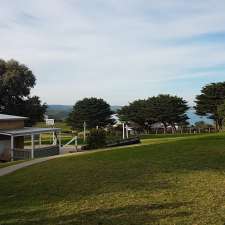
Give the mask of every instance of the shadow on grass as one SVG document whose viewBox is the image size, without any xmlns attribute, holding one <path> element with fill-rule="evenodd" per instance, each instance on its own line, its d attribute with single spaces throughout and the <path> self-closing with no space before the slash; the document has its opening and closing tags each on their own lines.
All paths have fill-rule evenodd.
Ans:
<svg viewBox="0 0 225 225">
<path fill-rule="evenodd" d="M 1 194 L 0 195 L 0 211 L 0 225 L 39 224 L 50 224 L 55 225 L 59 224 L 96 225 L 143 225 L 160 224 L 161 219 L 170 221 L 164 224 L 174 224 L 175 217 L 179 221 L 185 220 L 187 222 L 192 213 L 185 207 L 188 203 L 182 202 L 183 198 L 180 196 L 180 203 L 175 202 L 149 205 L 130 205 L 122 207 L 125 203 L 116 208 L 103 209 L 99 208 L 95 210 L 96 207 L 101 207 L 100 202 L 92 203 L 93 197 L 103 194 L 102 201 L 114 193 L 127 193 L 126 197 L 131 193 L 138 193 L 134 204 L 136 204 L 140 195 L 143 199 L 142 191 L 150 196 L 153 192 L 166 194 L 170 192 L 175 193 L 182 188 L 182 183 L 177 182 L 181 173 L 192 175 L 191 174 L 196 171 L 206 171 L 215 170 L 221 172 L 225 172 L 225 137 L 206 137 L 198 139 L 180 140 L 168 143 L 160 143 L 152 145 L 102 152 L 94 154 L 58 159 L 24 169 L 0 179 Z M 68 212 L 57 212 L 55 208 L 50 209 L 42 203 L 45 202 L 52 205 L 65 200 L 71 203 L 71 207 Z M 77 207 L 76 202 L 80 200 L 86 200 L 91 206 L 84 211 L 74 212 L 73 206 Z M 21 205 L 25 210 L 36 206 L 38 210 L 32 212 L 27 210 L 19 211 Z M 186 179 L 186 184 L 191 181 L 191 177 Z M 208 179 L 204 175 L 203 180 Z M 111 204 L 114 205 L 112 197 Z M 199 192 L 203 191 L 199 188 Z"/>
<path fill-rule="evenodd" d="M 94 154 L 57 159 L 21 170 L 15 173 L 0 179 L 1 192 L 0 199 L 2 206 L 14 205 L 19 202 L 23 205 L 30 206 L 30 199 L 34 199 L 34 196 L 39 196 L 38 201 L 45 201 L 50 202 L 61 201 L 62 199 L 76 201 L 101 194 L 107 194 L 119 192 L 146 191 L 153 192 L 167 189 L 173 191 L 177 185 L 175 177 L 179 175 L 177 172 L 183 172 L 203 171 L 216 169 L 225 171 L 225 139 L 223 136 L 219 137 L 214 136 L 205 138 L 189 140 L 181 140 L 171 143 L 164 143 L 125 149 L 102 152 Z M 19 194 L 22 190 L 23 195 Z M 9 197 L 13 194 L 14 198 Z"/>
<path fill-rule="evenodd" d="M 58 225 L 56 224 L 75 225 L 144 225 L 159 224 L 161 220 L 166 220 L 170 221 L 174 218 L 184 219 L 185 220 L 193 214 L 189 211 L 185 210 L 185 206 L 189 207 L 191 203 L 187 202 L 175 202 L 169 203 L 165 202 L 160 204 L 138 205 L 129 205 L 125 207 L 114 208 L 104 209 L 98 209 L 94 210 L 75 213 L 68 212 L 67 215 L 56 216 L 52 216 L 48 215 L 47 211 L 42 210 L 38 211 L 38 210 L 29 212 L 25 211 L 20 211 L 0 214 L 0 221 L 8 221 L 5 223 L 0 223 L 1 225 L 5 224 L 14 225 L 30 225 L 37 224 L 41 225 L 47 224 Z M 6 220 L 7 217 L 10 220 Z"/>
</svg>

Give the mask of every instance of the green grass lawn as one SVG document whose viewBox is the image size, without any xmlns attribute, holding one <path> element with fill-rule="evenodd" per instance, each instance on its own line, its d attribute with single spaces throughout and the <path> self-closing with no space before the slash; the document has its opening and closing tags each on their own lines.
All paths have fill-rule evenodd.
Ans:
<svg viewBox="0 0 225 225">
<path fill-rule="evenodd" d="M 144 140 L 142 145 L 83 155 L 66 157 L 53 160 L 20 170 L 12 174 L 0 178 L 0 225 L 16 225 L 48 224 L 55 225 L 59 224 L 84 225 L 188 225 L 208 225 L 225 225 L 225 134 L 213 134 L 199 136 L 169 137 Z"/>
<path fill-rule="evenodd" d="M 196 136 L 208 135 L 208 133 L 200 133 L 202 134 L 196 133 L 197 134 L 190 133 L 192 134 L 188 133 L 179 134 L 181 133 L 176 133 L 174 134 L 145 134 L 140 136 L 141 139 L 156 139 L 161 138 L 180 137 Z"/>
<path fill-rule="evenodd" d="M 59 128 L 63 129 L 62 130 L 62 132 L 67 131 L 71 131 L 71 127 L 65 122 L 55 122 L 55 123 L 54 127 Z M 46 128 L 46 127 L 50 127 L 52 126 L 47 126 L 45 122 L 40 122 L 36 124 L 35 127 Z"/>
</svg>

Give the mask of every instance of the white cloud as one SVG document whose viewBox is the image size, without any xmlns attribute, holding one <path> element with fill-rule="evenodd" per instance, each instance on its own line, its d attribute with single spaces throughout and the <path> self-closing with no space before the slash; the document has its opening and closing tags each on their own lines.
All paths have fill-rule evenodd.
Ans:
<svg viewBox="0 0 225 225">
<path fill-rule="evenodd" d="M 211 67 L 214 68 L 225 63 L 225 47 L 223 41 L 203 41 L 210 35 L 218 33 L 225 33 L 225 2 L 221 0 L 208 0 L 204 1 L 160 0 L 156 1 L 138 0 L 59 0 L 41 0 L 37 1 L 21 0 L 8 1 L 2 0 L 0 11 L 0 57 L 5 59 L 14 58 L 26 64 L 32 68 L 38 80 L 38 84 L 34 91 L 49 103 L 69 104 L 82 97 L 91 95 L 104 97 L 113 104 L 123 104 L 135 98 L 163 92 L 163 82 L 167 82 L 185 79 L 191 79 L 202 84 L 199 80 L 209 76 L 209 72 L 196 73 L 192 71 Z M 225 74 L 220 73 L 217 77 L 225 78 Z M 188 93 L 192 87 L 184 87 Z M 213 81 L 213 73 L 210 72 Z M 58 90 L 63 90 L 59 94 Z"/>
</svg>

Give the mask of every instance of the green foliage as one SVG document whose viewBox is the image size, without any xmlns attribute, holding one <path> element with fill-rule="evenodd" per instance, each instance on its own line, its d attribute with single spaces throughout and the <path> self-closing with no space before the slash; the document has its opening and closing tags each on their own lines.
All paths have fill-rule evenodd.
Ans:
<svg viewBox="0 0 225 225">
<path fill-rule="evenodd" d="M 96 126 L 103 127 L 114 122 L 111 118 L 111 116 L 113 113 L 110 108 L 110 105 L 102 99 L 100 99 L 92 97 L 93 98 L 84 98 L 84 99 L 77 102 L 74 106 L 72 111 L 69 116 L 68 121 L 69 124 L 75 129 L 83 129 L 83 124 L 85 120 L 87 127 L 88 128 L 95 128 Z"/>
<path fill-rule="evenodd" d="M 120 110 L 118 112 L 120 118 L 127 121 L 131 121 L 137 123 L 142 127 L 146 126 L 146 124 L 150 125 L 157 122 L 163 123 L 166 128 L 168 125 L 175 126 L 175 124 L 186 124 L 188 118 L 186 114 L 185 114 L 188 109 L 187 102 L 181 98 L 176 96 L 166 95 L 159 95 L 155 97 L 151 97 L 146 100 L 138 100 L 131 103 L 127 106 L 125 106 Z"/>
<path fill-rule="evenodd" d="M 149 107 L 146 100 L 137 100 L 131 103 L 127 106 L 122 107 L 118 112 L 119 115 L 121 120 L 127 122 L 131 121 L 134 122 L 143 127 L 145 124 L 145 122 L 149 121 L 149 119 L 151 116 L 149 112 Z"/>
<path fill-rule="evenodd" d="M 31 89 L 34 87 L 36 79 L 31 70 L 24 65 L 14 60 L 5 61 L 0 59 L 0 113 L 10 114 L 14 115 L 30 117 L 30 120 L 28 121 L 29 125 L 34 123 L 43 119 L 43 116 L 46 110 L 46 104 L 42 105 L 39 97 L 35 96 L 31 97 L 30 94 Z"/>
<path fill-rule="evenodd" d="M 217 83 L 213 83 L 209 84 L 202 88 L 201 93 L 201 94 L 196 96 L 196 107 L 195 107 L 197 114 L 203 116 L 207 116 L 211 119 L 215 120 L 217 129 L 221 129 L 223 120 L 218 113 L 218 106 L 224 103 L 225 95 L 225 82 L 221 82 Z"/>
<path fill-rule="evenodd" d="M 23 107 L 24 115 L 30 118 L 29 119 L 26 124 L 31 126 L 31 125 L 35 124 L 40 121 L 43 121 L 43 117 L 46 111 L 47 106 L 44 103 L 42 106 L 40 98 L 36 96 L 32 96 L 34 97 L 28 97 L 24 104 L 23 103 Z"/>
<path fill-rule="evenodd" d="M 188 118 L 186 114 L 186 112 L 189 108 L 186 101 L 181 98 L 176 96 L 166 95 L 159 95 L 155 97 L 153 97 L 148 99 L 149 104 L 152 108 L 153 114 L 155 117 L 157 122 L 159 122 L 163 123 L 165 127 L 168 125 L 175 126 L 175 124 L 185 123 L 186 122 Z"/>
<path fill-rule="evenodd" d="M 106 132 L 102 129 L 91 129 L 88 137 L 87 140 L 88 149 L 96 149 L 104 147 L 106 144 Z"/>
<path fill-rule="evenodd" d="M 225 101 L 224 103 L 218 106 L 217 108 L 217 112 L 219 117 L 222 121 L 222 125 L 224 125 L 225 117 Z"/>
</svg>

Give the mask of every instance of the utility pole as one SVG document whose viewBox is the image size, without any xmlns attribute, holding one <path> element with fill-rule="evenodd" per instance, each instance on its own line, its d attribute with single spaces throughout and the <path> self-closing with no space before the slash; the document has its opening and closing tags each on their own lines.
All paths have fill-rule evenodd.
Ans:
<svg viewBox="0 0 225 225">
<path fill-rule="evenodd" d="M 126 125 L 126 136 L 127 140 L 129 137 L 128 129 L 128 125 Z"/>
<path fill-rule="evenodd" d="M 83 138 L 85 143 L 86 139 L 86 122 L 84 120 L 83 129 L 84 127 L 83 134 L 84 135 Z"/>
<path fill-rule="evenodd" d="M 122 126 L 123 132 L 123 139 L 125 139 L 125 124 L 123 122 Z"/>
<path fill-rule="evenodd" d="M 78 149 L 78 138 L 79 137 L 75 136 L 75 146 L 76 152 Z"/>
</svg>

